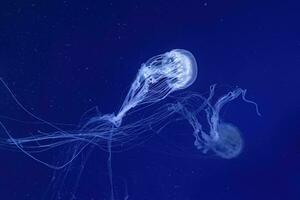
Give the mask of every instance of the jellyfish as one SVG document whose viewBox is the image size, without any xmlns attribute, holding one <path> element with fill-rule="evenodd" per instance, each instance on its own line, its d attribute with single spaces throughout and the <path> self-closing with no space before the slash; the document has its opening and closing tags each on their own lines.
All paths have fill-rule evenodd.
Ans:
<svg viewBox="0 0 300 200">
<path fill-rule="evenodd" d="M 151 58 L 145 63 L 141 67 L 135 79 L 132 84 L 128 93 L 122 105 L 120 110 L 116 116 L 112 118 L 113 123 L 119 126 L 123 118 L 128 111 L 133 108 L 140 104 L 153 103 L 157 102 L 167 97 L 170 93 L 175 91 L 184 89 L 188 87 L 196 80 L 197 76 L 197 64 L 193 54 L 186 50 L 180 49 L 175 49 L 160 55 L 155 56 Z"/>
<path fill-rule="evenodd" d="M 225 159 L 230 159 L 238 156 L 242 152 L 243 146 L 243 140 L 240 132 L 237 127 L 230 123 L 226 122 L 220 118 L 220 113 L 223 106 L 231 101 L 236 99 L 241 96 L 242 100 L 246 102 L 254 105 L 256 109 L 256 113 L 260 116 L 261 115 L 258 109 L 258 105 L 254 102 L 246 98 L 246 94 L 247 90 L 239 88 L 229 92 L 223 96 L 218 99 L 214 104 L 213 100 L 212 100 L 215 94 L 216 85 L 215 84 L 210 87 L 210 95 L 206 98 L 200 95 L 195 94 L 186 96 L 174 106 L 171 108 L 176 112 L 181 114 L 187 120 L 194 130 L 193 135 L 195 139 L 194 144 L 197 149 L 202 150 L 203 153 L 207 153 L 209 151 L 214 152 L 218 156 Z M 201 111 L 205 111 L 207 122 L 209 128 L 205 131 L 201 122 L 198 116 Z M 195 104 L 195 102 L 202 102 L 202 104 L 199 103 Z"/>
<path fill-rule="evenodd" d="M 204 136 L 207 140 L 210 147 L 217 155 L 223 158 L 228 159 L 236 157 L 242 152 L 243 142 L 240 131 L 233 124 L 224 122 L 220 117 L 220 112 L 223 106 L 229 102 L 241 96 L 243 101 L 254 105 L 256 109 L 257 114 L 260 115 L 258 108 L 256 103 L 250 100 L 246 99 L 246 94 L 247 90 L 239 88 L 229 92 L 225 95 L 218 99 L 213 107 L 209 102 L 208 105 L 209 105 L 206 110 L 208 121 L 210 128 L 210 132 L 209 137 Z M 213 95 L 215 88 L 215 84 L 211 88 L 211 95 Z"/>
<path fill-rule="evenodd" d="M 207 96 L 194 92 L 181 92 L 194 83 L 197 77 L 198 69 L 196 60 L 192 53 L 183 49 L 176 49 L 153 57 L 142 64 L 120 108 L 117 113 L 101 114 L 96 107 L 92 108 L 82 115 L 80 122 L 76 127 L 66 128 L 59 124 L 50 122 L 29 111 L 17 98 L 4 80 L 0 79 L 3 86 L 19 108 L 41 125 L 46 125 L 50 130 L 44 131 L 39 129 L 33 134 L 23 137 L 17 137 L 5 126 L 4 119 L 10 120 L 2 116 L 0 122 L 1 131 L 0 148 L 11 150 L 19 150 L 34 160 L 46 166 L 56 170 L 62 170 L 72 164 L 86 149 L 98 148 L 108 153 L 107 164 L 111 192 L 110 199 L 115 200 L 112 167 L 112 157 L 114 152 L 122 152 L 133 148 L 166 129 L 167 125 L 179 119 L 184 120 L 192 127 L 192 135 L 194 139 L 194 146 L 203 153 L 211 152 L 220 158 L 229 159 L 236 157 L 243 151 L 243 141 L 240 131 L 232 123 L 226 122 L 220 118 L 220 113 L 224 105 L 240 97 L 246 102 L 254 105 L 259 115 L 257 103 L 246 99 L 246 89 L 236 88 L 220 97 L 215 96 L 216 84 L 212 85 Z M 62 160 L 50 161 L 44 159 L 42 155 L 55 149 L 61 149 L 68 146 L 68 153 Z M 134 118 L 138 115 L 142 115 L 142 118 Z M 203 115 L 207 117 L 203 119 Z"/>
</svg>

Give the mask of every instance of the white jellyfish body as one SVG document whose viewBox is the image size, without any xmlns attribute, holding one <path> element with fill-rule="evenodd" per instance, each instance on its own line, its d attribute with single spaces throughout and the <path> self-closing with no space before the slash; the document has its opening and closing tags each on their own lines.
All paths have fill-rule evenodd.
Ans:
<svg viewBox="0 0 300 200">
<path fill-rule="evenodd" d="M 168 53 L 169 54 L 170 54 L 171 59 L 175 59 L 174 60 L 173 62 L 177 63 L 177 66 L 180 66 L 175 70 L 176 72 L 176 81 L 171 81 L 169 82 L 169 86 L 175 90 L 184 89 L 188 87 L 193 84 L 197 77 L 198 70 L 196 61 L 193 55 L 189 51 L 181 49 L 175 49 Z"/>
<path fill-rule="evenodd" d="M 143 65 L 140 72 L 144 75 L 145 79 L 148 79 L 151 84 L 157 83 L 163 79 L 168 83 L 168 87 L 173 91 L 184 89 L 188 87 L 196 80 L 198 71 L 196 61 L 192 53 L 186 50 L 182 49 L 176 49 L 165 53 L 151 58 Z"/>
<path fill-rule="evenodd" d="M 186 88 L 192 84 L 196 80 L 197 76 L 197 64 L 195 59 L 191 52 L 181 49 L 175 49 L 168 52 L 155 56 L 151 58 L 145 63 L 141 67 L 136 77 L 136 78 L 132 84 L 120 110 L 116 116 L 113 121 L 118 127 L 122 120 L 122 119 L 129 110 L 139 105 L 147 103 L 153 103 L 161 100 L 168 96 L 172 92 Z"/>
</svg>

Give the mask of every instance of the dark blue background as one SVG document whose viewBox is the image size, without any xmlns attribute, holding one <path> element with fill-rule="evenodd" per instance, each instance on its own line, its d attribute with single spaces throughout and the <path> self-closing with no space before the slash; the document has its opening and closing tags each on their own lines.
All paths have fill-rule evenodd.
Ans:
<svg viewBox="0 0 300 200">
<path fill-rule="evenodd" d="M 116 112 L 142 62 L 153 56 L 177 48 L 187 49 L 194 54 L 198 62 L 199 72 L 197 81 L 188 89 L 201 93 L 206 92 L 211 84 L 216 83 L 223 85 L 238 86 L 248 89 L 248 97 L 256 101 L 261 109 L 262 117 L 256 115 L 252 106 L 242 103 L 230 104 L 222 118 L 237 125 L 242 132 L 245 143 L 245 150 L 238 158 L 231 160 L 224 160 L 209 156 L 203 156 L 199 151 L 199 157 L 178 156 L 151 148 L 151 141 L 144 147 L 139 147 L 113 156 L 113 175 L 127 181 L 129 199 L 187 200 L 216 199 L 234 200 L 261 199 L 300 199 L 300 96 L 299 92 L 300 60 L 300 4 L 296 1 L 262 1 L 244 0 L 180 1 L 176 0 L 148 1 L 89 1 L 7 1 L 0 2 L 0 74 L 24 105 L 40 116 L 48 120 L 68 123 L 77 123 L 83 112 L 97 104 L 103 113 Z M 10 200 L 41 199 L 52 175 L 52 171 L 19 153 L 1 150 L 0 155 L 0 199 Z M 78 199 L 108 199 L 109 195 L 106 162 L 107 154 L 97 150 L 91 156 L 83 173 L 77 195 Z M 191 143 L 186 144 L 193 148 L 191 129 L 183 130 L 176 129 L 171 131 L 186 132 L 187 137 L 191 137 Z M 120 200 L 125 187 L 116 186 L 117 195 Z"/>
</svg>

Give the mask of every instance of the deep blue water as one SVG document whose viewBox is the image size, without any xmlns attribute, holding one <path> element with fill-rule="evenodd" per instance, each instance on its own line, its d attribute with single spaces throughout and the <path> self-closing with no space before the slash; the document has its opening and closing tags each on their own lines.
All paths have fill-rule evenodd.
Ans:
<svg viewBox="0 0 300 200">
<path fill-rule="evenodd" d="M 300 80 L 300 36 L 299 15 L 300 3 L 296 1 L 241 1 L 233 0 L 221 1 L 179 0 L 149 1 L 7 1 L 0 2 L 0 75 L 24 106 L 48 121 L 77 124 L 83 112 L 94 106 L 99 106 L 100 113 L 112 113 L 118 110 L 141 64 L 153 56 L 177 48 L 187 49 L 193 53 L 198 63 L 198 79 L 188 90 L 206 94 L 210 85 L 216 83 L 221 86 L 231 88 L 238 86 L 248 90 L 247 96 L 259 105 L 262 116 L 257 116 L 253 107 L 238 100 L 228 106 L 222 116 L 225 120 L 235 124 L 241 130 L 245 144 L 244 152 L 236 159 L 226 160 L 199 152 L 199 157 L 188 153 L 180 154 L 172 144 L 194 149 L 191 128 L 183 126 L 170 126 L 164 139 L 154 137 L 145 143 L 128 151 L 113 154 L 112 160 L 116 199 L 124 199 L 127 187 L 129 200 L 220 200 L 245 200 L 252 199 L 295 200 L 300 199 Z M 31 200 L 48 199 L 52 196 L 47 190 L 54 171 L 28 158 L 23 153 L 0 149 L 0 200 Z M 106 163 L 108 154 L 96 148 L 90 155 L 80 178 L 79 185 L 74 194 L 75 199 L 90 200 L 110 199 L 108 175 Z M 1 86 L 0 94 L 6 96 L 0 102 L 0 115 L 9 115 L 17 119 L 24 119 L 11 99 L 7 98 L 7 91 Z M 9 122 L 15 137 L 30 134 L 31 125 L 19 127 L 19 123 Z M 74 171 L 61 187 L 57 186 L 61 191 L 69 191 L 68 185 L 74 183 L 72 179 L 78 167 L 74 163 Z M 187 141 L 182 141 L 178 133 L 186 133 Z M 50 159 L 55 155 L 47 155 Z"/>
</svg>

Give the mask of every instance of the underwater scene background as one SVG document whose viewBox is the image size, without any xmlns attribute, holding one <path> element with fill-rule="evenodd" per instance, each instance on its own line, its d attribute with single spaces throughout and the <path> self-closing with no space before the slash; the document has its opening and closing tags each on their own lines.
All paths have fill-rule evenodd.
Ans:
<svg viewBox="0 0 300 200">
<path fill-rule="evenodd" d="M 49 129 L 48 125 L 30 117 L 12 97 L 8 88 L 29 112 L 66 130 L 80 125 L 92 116 L 118 112 L 141 66 L 151 57 L 178 49 L 185 49 L 191 52 L 196 59 L 198 68 L 197 77 L 193 84 L 181 91 L 175 91 L 157 104 L 146 107 L 125 118 L 124 124 L 140 120 L 174 98 L 179 98 L 187 92 L 196 93 L 208 98 L 211 85 L 216 84 L 216 99 L 237 88 L 247 89 L 246 97 L 258 105 L 260 117 L 253 105 L 245 103 L 241 97 L 225 105 L 220 113 L 220 119 L 236 126 L 240 132 L 243 142 L 242 153 L 231 159 L 225 159 L 210 151 L 204 153 L 194 146 L 193 128 L 185 121 L 177 120 L 177 115 L 157 134 L 147 133 L 124 148 L 115 149 L 111 155 L 111 168 L 114 195 L 111 194 L 110 171 L 108 167 L 109 154 L 105 145 L 103 149 L 91 145 L 84 149 L 72 163 L 65 168 L 56 170 L 35 161 L 19 149 L 6 146 L 7 135 L 3 126 L 0 132 L 1 143 L 0 148 L 0 199 L 11 200 L 67 199 L 90 200 L 118 199 L 137 200 L 220 200 L 246 200 L 250 199 L 295 200 L 300 199 L 300 103 L 300 67 L 300 38 L 299 13 L 300 5 L 299 1 L 255 1 L 217 0 L 199 1 L 193 0 L 113 1 L 29 1 L 5 0 L 0 3 L 0 76 L 2 81 L 0 89 L 0 121 L 14 138 L 30 137 Z M 54 163 L 70 158 L 80 147 L 70 145 L 43 152 L 39 158 Z M 200 118 L 206 120 L 205 112 Z"/>
</svg>

